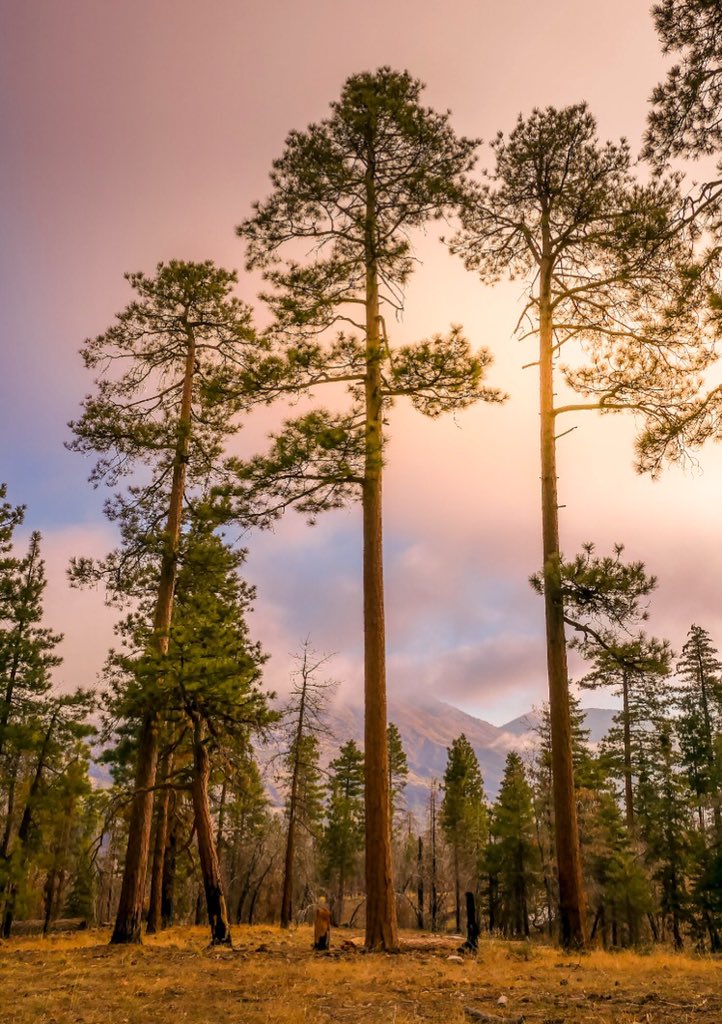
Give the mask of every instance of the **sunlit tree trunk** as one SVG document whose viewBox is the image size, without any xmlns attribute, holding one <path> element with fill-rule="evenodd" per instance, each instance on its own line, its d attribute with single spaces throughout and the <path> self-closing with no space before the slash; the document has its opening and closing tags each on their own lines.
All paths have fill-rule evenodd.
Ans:
<svg viewBox="0 0 722 1024">
<path fill-rule="evenodd" d="M 574 786 L 568 676 L 561 574 L 557 487 L 553 368 L 553 340 L 551 299 L 552 265 L 550 250 L 548 212 L 543 217 L 544 250 L 540 270 L 540 368 L 541 472 L 545 619 L 551 732 L 551 746 L 555 832 L 559 885 L 561 941 L 564 946 L 581 948 L 586 944 L 585 907 Z"/>
<path fill-rule="evenodd" d="M 376 263 L 375 164 L 373 145 L 369 142 L 366 177 L 366 296 L 365 469 L 362 498 L 363 508 L 363 566 L 365 701 L 365 805 L 366 949 L 394 950 L 398 945 L 397 924 L 392 872 L 387 739 L 387 717 L 382 525 L 382 445 L 383 411 L 381 369 L 383 355 L 380 329 L 378 272 Z"/>
</svg>

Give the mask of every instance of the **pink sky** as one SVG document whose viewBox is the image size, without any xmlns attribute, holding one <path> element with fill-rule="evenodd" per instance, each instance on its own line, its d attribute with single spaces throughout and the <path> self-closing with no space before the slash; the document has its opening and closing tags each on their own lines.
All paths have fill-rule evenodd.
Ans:
<svg viewBox="0 0 722 1024">
<path fill-rule="evenodd" d="M 43 530 L 50 580 L 47 621 L 67 634 L 61 684 L 93 683 L 110 640 L 113 617 L 98 594 L 68 594 L 62 576 L 70 554 L 103 552 L 114 540 L 99 512 L 103 497 L 84 482 L 89 466 L 60 446 L 89 382 L 76 352 L 84 338 L 105 328 L 130 298 L 122 274 L 170 258 L 205 259 L 241 269 L 244 254 L 233 228 L 267 192 L 267 175 L 288 131 L 323 117 L 347 75 L 384 64 L 407 69 L 427 83 L 426 103 L 451 110 L 458 132 L 488 139 L 532 107 L 588 100 L 604 138 L 627 135 L 635 149 L 643 132 L 648 94 L 665 69 L 645 1 L 586 2 L 371 0 L 360 6 L 339 0 L 289 0 L 263 3 L 179 0 L 66 0 L 7 0 L 0 46 L 0 121 L 2 128 L 0 319 L 4 371 L 0 383 L 0 473 L 15 500 L 28 502 L 28 525 Z M 454 419 L 428 422 L 406 406 L 393 411 L 386 496 L 389 686 L 433 693 L 499 723 L 544 698 L 542 607 L 525 582 L 539 561 L 536 385 L 529 348 L 510 338 L 523 288 L 519 282 L 485 290 L 430 236 L 418 241 L 422 265 L 409 288 L 405 318 L 392 329 L 395 342 L 411 341 L 461 322 L 470 338 L 496 353 L 489 380 L 511 393 L 506 407 L 479 407 Z M 705 626 L 722 646 L 719 525 L 722 457 L 718 448 L 702 451 L 698 472 L 669 471 L 659 483 L 636 476 L 632 468 L 632 423 L 586 416 L 560 447 L 563 548 L 570 555 L 589 538 L 603 551 L 619 539 L 660 578 L 650 627 L 680 648 L 691 622 Z M 308 633 L 320 650 L 339 652 L 331 670 L 357 691 L 360 681 L 360 562 L 358 509 L 325 517 L 313 531 L 292 516 L 272 534 L 249 537 L 248 577 L 259 586 L 253 628 L 272 654 L 268 684 L 283 689 L 293 651 Z M 250 450 L 272 420 L 266 413 L 242 440 Z M 242 276 L 239 295 L 254 303 L 259 278 Z"/>
</svg>

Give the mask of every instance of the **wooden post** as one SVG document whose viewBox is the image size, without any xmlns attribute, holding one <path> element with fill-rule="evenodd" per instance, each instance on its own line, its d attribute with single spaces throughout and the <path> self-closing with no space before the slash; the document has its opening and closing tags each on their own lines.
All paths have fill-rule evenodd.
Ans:
<svg viewBox="0 0 722 1024">
<path fill-rule="evenodd" d="M 466 891 L 465 895 L 467 924 L 467 937 L 465 945 L 466 949 L 474 951 L 478 950 L 478 940 L 480 928 L 476 910 L 475 897 L 473 892 Z"/>
</svg>

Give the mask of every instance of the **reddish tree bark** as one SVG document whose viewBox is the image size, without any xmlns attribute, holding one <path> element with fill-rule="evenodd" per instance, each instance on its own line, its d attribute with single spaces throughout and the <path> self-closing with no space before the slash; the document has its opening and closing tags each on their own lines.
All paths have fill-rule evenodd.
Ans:
<svg viewBox="0 0 722 1024">
<path fill-rule="evenodd" d="M 211 941 L 212 945 L 231 944 L 230 924 L 223 889 L 210 812 L 208 791 L 210 772 L 210 764 L 207 747 L 204 741 L 203 726 L 200 716 L 196 713 L 194 717 L 194 768 L 192 790 L 196 832 L 206 904 L 211 931 Z"/>
<path fill-rule="evenodd" d="M 398 948 L 397 916 L 392 871 L 387 736 L 387 699 L 386 692 L 382 509 L 383 408 L 381 370 L 382 352 L 380 330 L 378 273 L 375 252 L 376 237 L 373 146 L 369 143 L 366 179 L 366 322 L 365 429 L 365 470 L 362 494 L 363 514 L 363 564 L 365 707 L 364 753 L 365 761 L 365 809 L 366 949 L 393 950 Z"/>
<path fill-rule="evenodd" d="M 543 250 L 540 271 L 540 430 L 544 596 L 551 735 L 552 776 L 560 907 L 561 942 L 566 947 L 584 948 L 586 942 L 585 899 L 582 876 L 573 771 L 569 690 L 560 556 L 553 370 L 553 337 L 551 307 L 551 284 L 552 266 L 548 218 L 546 213 L 542 219 Z"/>
</svg>

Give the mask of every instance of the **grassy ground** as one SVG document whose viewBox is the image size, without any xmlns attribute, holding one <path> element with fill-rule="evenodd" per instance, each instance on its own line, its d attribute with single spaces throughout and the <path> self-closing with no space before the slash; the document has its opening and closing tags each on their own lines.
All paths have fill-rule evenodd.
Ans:
<svg viewBox="0 0 722 1024">
<path fill-rule="evenodd" d="M 108 947 L 106 933 L 92 932 L 12 940 L 0 945 L 0 1021 L 4 1024 L 244 1024 L 328 1022 L 355 1024 L 472 1023 L 474 1009 L 494 1022 L 523 1020 L 543 1024 L 684 1024 L 722 1024 L 722 961 L 667 953 L 650 955 L 593 953 L 583 957 L 567 957 L 554 948 L 493 941 L 482 942 L 478 956 L 453 961 L 456 942 L 405 932 L 401 955 L 368 955 L 342 944 L 354 934 L 335 932 L 330 954 L 313 954 L 310 927 L 284 933 L 266 926 L 234 930 L 234 950 L 208 950 L 205 929 L 174 929 L 136 948 Z"/>
</svg>

